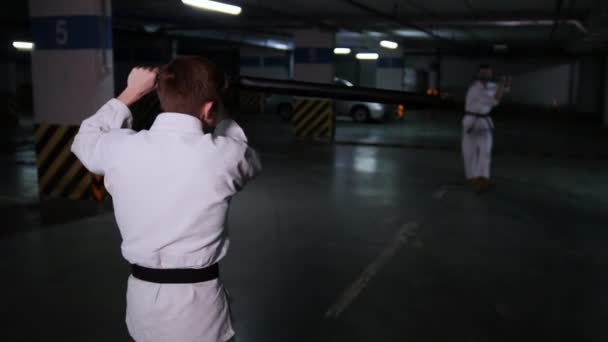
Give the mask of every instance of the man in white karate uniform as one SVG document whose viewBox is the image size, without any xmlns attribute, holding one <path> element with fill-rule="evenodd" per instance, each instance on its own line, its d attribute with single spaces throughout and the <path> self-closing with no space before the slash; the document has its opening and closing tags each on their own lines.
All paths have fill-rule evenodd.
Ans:
<svg viewBox="0 0 608 342">
<path fill-rule="evenodd" d="M 230 340 L 234 334 L 230 320 L 228 302 L 219 275 L 218 263 L 227 253 L 229 242 L 225 228 L 230 198 L 261 170 L 261 164 L 255 152 L 248 147 L 246 135 L 235 122 L 230 120 L 216 121 L 214 108 L 220 104 L 220 93 L 224 85 L 223 77 L 209 61 L 199 57 L 179 57 L 160 69 L 135 68 L 130 73 L 127 87 L 118 98 L 110 100 L 94 115 L 83 122 L 71 149 L 91 172 L 105 176 L 105 185 L 113 200 L 116 218 L 122 237 L 122 251 L 124 258 L 132 264 L 132 274 L 128 279 L 126 323 L 131 335 L 137 342 L 214 342 Z M 128 106 L 156 88 L 164 112 L 159 115 L 150 129 L 138 132 L 129 129 L 131 115 Z M 203 133 L 214 127 L 214 134 Z"/>
<path fill-rule="evenodd" d="M 462 149 L 464 162 L 465 174 L 467 181 L 477 193 L 487 190 L 489 186 L 491 157 L 493 140 L 493 134 L 494 124 L 490 115 L 491 110 L 499 104 L 505 91 L 505 87 L 506 77 L 499 85 L 492 81 L 493 73 L 491 67 L 486 64 L 480 65 L 477 80 L 470 86 L 466 95 L 465 108 L 465 115 L 462 122 L 463 126 Z"/>
</svg>

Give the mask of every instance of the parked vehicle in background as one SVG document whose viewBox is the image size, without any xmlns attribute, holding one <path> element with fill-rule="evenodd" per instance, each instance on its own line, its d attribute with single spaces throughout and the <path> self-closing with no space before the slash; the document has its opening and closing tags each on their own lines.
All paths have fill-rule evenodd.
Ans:
<svg viewBox="0 0 608 342">
<path fill-rule="evenodd" d="M 360 123 L 372 121 L 383 121 L 395 118 L 403 118 L 403 106 L 390 105 L 380 103 L 345 100 L 335 100 L 336 114 L 339 117 L 350 117 L 356 122 Z M 265 102 L 265 106 L 266 112 L 272 113 L 276 113 L 288 121 L 293 116 L 294 104 L 294 96 L 286 95 L 273 94 L 266 97 Z M 355 86 L 347 80 L 339 78 L 334 78 L 334 84 L 347 87 Z"/>
<path fill-rule="evenodd" d="M 281 117 L 286 120 L 290 120 L 292 118 L 294 109 L 294 97 L 290 95 L 274 94 L 269 95 L 265 96 L 264 111 L 267 113 L 276 113 Z"/>
</svg>

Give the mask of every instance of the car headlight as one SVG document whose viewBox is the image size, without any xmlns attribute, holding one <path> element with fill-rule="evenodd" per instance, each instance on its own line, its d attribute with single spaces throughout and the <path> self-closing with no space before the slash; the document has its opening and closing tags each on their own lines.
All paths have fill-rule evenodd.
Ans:
<svg viewBox="0 0 608 342">
<path fill-rule="evenodd" d="M 378 111 L 382 111 L 384 109 L 384 105 L 380 103 L 370 103 L 369 106 L 370 110 Z"/>
</svg>

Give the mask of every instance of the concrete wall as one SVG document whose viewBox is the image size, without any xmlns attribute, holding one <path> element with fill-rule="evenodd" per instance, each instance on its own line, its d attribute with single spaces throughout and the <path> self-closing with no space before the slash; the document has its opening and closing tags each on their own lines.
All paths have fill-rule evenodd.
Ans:
<svg viewBox="0 0 608 342">
<path fill-rule="evenodd" d="M 376 81 L 377 83 L 376 73 L 377 75 L 377 61 L 359 61 L 359 82 L 357 85 L 364 87 L 372 87 L 372 88 L 377 86 Z"/>
<path fill-rule="evenodd" d="M 25 86 L 31 86 L 32 81 L 31 76 L 31 60 L 29 52 L 16 52 L 6 49 L 7 51 L 0 51 L 0 94 L 10 94 L 14 95 L 18 93 L 19 89 Z"/>
<path fill-rule="evenodd" d="M 117 32 L 114 36 L 114 75 L 116 92 L 121 91 L 125 84 L 128 74 L 132 67 L 139 65 L 159 66 L 167 63 L 176 55 L 199 55 L 207 58 L 216 64 L 219 69 L 231 75 L 236 75 L 239 71 L 239 52 L 237 46 L 228 42 L 222 42 L 191 38 L 185 38 L 181 37 L 176 40 L 169 37 L 165 37 L 135 33 Z"/>
<path fill-rule="evenodd" d="M 596 57 L 583 57 L 578 63 L 578 88 L 576 94 L 576 109 L 581 112 L 588 113 L 597 113 L 600 109 L 602 105 L 602 85 L 603 87 L 602 74 L 603 68 L 601 59 Z"/>
<path fill-rule="evenodd" d="M 418 69 L 410 67 L 405 67 L 403 70 L 403 89 L 404 91 L 421 93 L 425 93 L 429 86 L 429 72 L 425 70 Z"/>
<path fill-rule="evenodd" d="M 359 74 L 358 70 L 359 66 L 357 60 L 351 56 L 336 56 L 335 67 L 336 78 L 337 77 L 348 80 L 355 84 L 359 84 Z"/>
<path fill-rule="evenodd" d="M 256 47 L 240 47 L 240 75 L 246 76 L 279 79 L 288 79 L 290 76 L 290 56 L 288 52 L 279 50 Z"/>
<path fill-rule="evenodd" d="M 438 88 L 438 82 L 437 78 L 439 74 L 437 70 L 438 65 L 436 56 L 428 56 L 408 55 L 406 54 L 403 59 L 404 63 L 404 90 L 424 93 L 428 88 Z"/>
<path fill-rule="evenodd" d="M 602 63 L 603 61 L 603 74 L 602 72 L 603 80 L 602 85 L 601 90 L 602 88 L 602 96 L 603 118 L 602 122 L 604 127 L 608 127 L 608 71 L 608 57 L 604 57 Z"/>
<path fill-rule="evenodd" d="M 346 56 L 344 57 L 340 57 L 336 59 L 335 68 L 336 76 L 340 78 L 348 80 L 357 86 L 368 87 L 379 87 L 377 84 L 377 61 L 360 61 L 355 59 L 354 56 Z"/>
<path fill-rule="evenodd" d="M 115 92 L 118 93 L 125 87 L 128 75 L 130 71 L 134 66 L 143 65 L 151 65 L 156 66 L 167 63 L 172 58 L 172 42 L 170 39 L 156 36 L 122 32 L 115 32 L 113 39 L 114 67 L 114 74 Z"/>
<path fill-rule="evenodd" d="M 538 106 L 550 108 L 559 107 L 596 116 L 602 111 L 602 99 L 604 95 L 604 83 L 602 79 L 604 72 L 604 60 L 597 56 L 587 56 L 576 59 L 535 58 L 517 59 L 484 59 L 464 57 L 442 57 L 439 70 L 433 66 L 437 59 L 435 55 L 419 56 L 410 56 L 406 55 L 404 59 L 405 68 L 404 75 L 404 89 L 410 91 L 422 91 L 427 87 L 433 87 L 433 74 L 438 70 L 440 77 L 440 86 L 443 91 L 453 94 L 455 99 L 462 101 L 469 85 L 481 62 L 493 64 L 496 76 L 509 75 L 513 76 L 513 84 L 512 93 L 505 98 L 505 103 L 513 104 Z M 428 73 L 428 82 L 423 85 L 425 78 L 424 73 Z"/>
<path fill-rule="evenodd" d="M 337 77 L 345 79 L 357 86 L 368 87 L 379 87 L 377 83 L 378 68 L 377 67 L 377 61 L 358 61 L 353 56 L 349 56 L 350 59 L 345 58 L 341 58 L 336 61 L 335 68 Z"/>
<path fill-rule="evenodd" d="M 11 47 L 0 48 L 0 94 L 16 96 L 19 103 L 21 114 L 31 114 L 32 102 L 32 85 L 31 62 L 31 52 L 22 52 L 16 51 Z"/>
<path fill-rule="evenodd" d="M 512 93 L 508 95 L 508 102 L 528 105 L 526 104 L 554 107 L 560 107 L 572 105 L 569 103 L 570 83 L 570 64 L 558 64 L 540 68 L 532 71 L 526 71 L 519 73 L 513 73 L 513 84 Z"/>
<path fill-rule="evenodd" d="M 378 68 L 376 76 L 376 87 L 381 89 L 398 90 L 403 90 L 404 72 L 404 68 Z"/>
<path fill-rule="evenodd" d="M 509 75 L 513 77 L 512 93 L 505 98 L 505 103 L 553 107 L 559 107 L 571 105 L 571 87 L 576 86 L 571 83 L 572 68 L 576 61 L 570 60 L 530 59 L 522 60 L 500 60 L 476 59 L 456 57 L 441 58 L 441 70 L 440 85 L 442 90 L 452 93 L 458 99 L 463 98 L 477 70 L 480 63 L 490 63 L 493 67 L 496 76 Z"/>
<path fill-rule="evenodd" d="M 404 83 L 404 67 L 403 52 L 401 48 L 390 50 L 383 49 L 380 53 L 380 57 L 377 64 L 376 77 L 376 87 L 381 89 L 398 90 L 402 90 Z"/>
</svg>

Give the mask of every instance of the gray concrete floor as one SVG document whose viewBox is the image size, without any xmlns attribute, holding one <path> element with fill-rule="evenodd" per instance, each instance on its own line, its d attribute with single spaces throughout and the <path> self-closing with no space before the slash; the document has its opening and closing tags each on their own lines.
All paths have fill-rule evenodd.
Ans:
<svg viewBox="0 0 608 342">
<path fill-rule="evenodd" d="M 588 121 L 576 121 L 554 120 L 545 114 L 539 118 L 534 118 L 534 113 L 530 113 L 531 118 L 527 119 L 521 115 L 511 116 L 506 112 L 493 115 L 496 129 L 494 133 L 495 144 L 495 154 L 505 154 L 539 156 L 558 156 L 578 158 L 601 158 L 608 159 L 608 129 Z M 410 147 L 430 147 L 456 150 L 460 147 L 462 114 L 454 112 L 434 112 L 426 110 L 409 111 L 403 120 L 389 124 L 378 123 L 374 124 L 357 124 L 346 118 L 339 119 L 337 124 L 336 139 L 337 143 L 352 143 L 379 146 Z"/>
<path fill-rule="evenodd" d="M 231 294 L 238 342 L 277 341 L 604 341 L 608 340 L 608 211 L 608 161 L 600 159 L 538 158 L 513 154 L 497 155 L 494 165 L 495 186 L 486 195 L 475 195 L 462 185 L 461 161 L 456 149 L 415 149 L 372 146 L 305 144 L 292 141 L 289 128 L 272 120 L 245 120 L 265 164 L 265 172 L 234 200 L 230 216 L 232 250 L 222 265 L 223 278 Z M 18 153 L 1 157 L 0 211 L 4 217 L 0 239 L 3 304 L 0 308 L 0 341 L 129 341 L 124 324 L 124 299 L 128 267 L 120 256 L 118 232 L 110 208 L 92 203 L 37 199 L 32 149 L 24 145 Z M 379 141 L 396 127 L 372 124 Z M 326 312 L 336 304 L 343 304 L 338 315 L 327 317 Z M 449 139 L 437 134 L 437 140 Z"/>
</svg>

